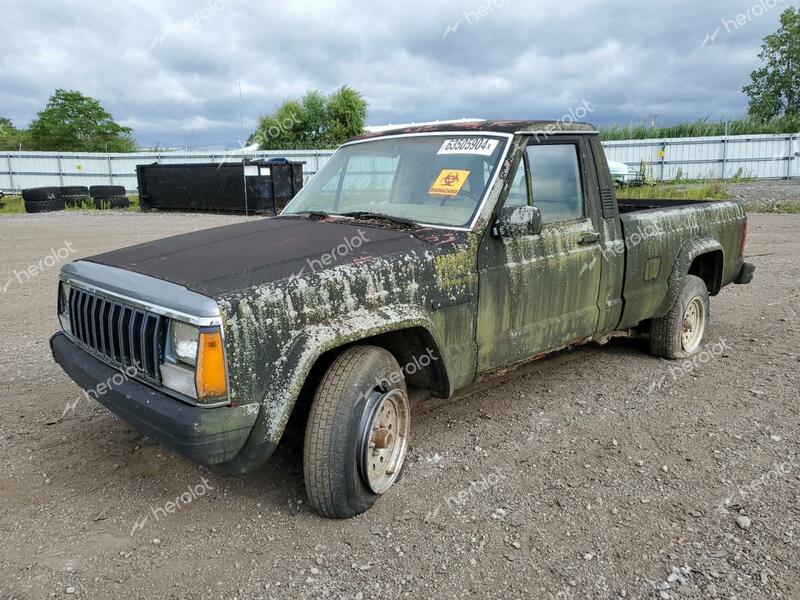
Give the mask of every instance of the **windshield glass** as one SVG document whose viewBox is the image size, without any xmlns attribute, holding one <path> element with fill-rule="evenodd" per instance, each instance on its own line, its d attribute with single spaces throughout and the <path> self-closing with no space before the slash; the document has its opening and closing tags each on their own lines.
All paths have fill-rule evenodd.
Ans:
<svg viewBox="0 0 800 600">
<path fill-rule="evenodd" d="M 355 213 L 370 213 L 409 220 L 416 223 L 458 227 L 469 226 L 497 169 L 507 143 L 507 138 L 489 135 L 460 134 L 424 135 L 379 139 L 343 146 L 317 173 L 281 214 L 320 212 L 335 215 Z"/>
</svg>

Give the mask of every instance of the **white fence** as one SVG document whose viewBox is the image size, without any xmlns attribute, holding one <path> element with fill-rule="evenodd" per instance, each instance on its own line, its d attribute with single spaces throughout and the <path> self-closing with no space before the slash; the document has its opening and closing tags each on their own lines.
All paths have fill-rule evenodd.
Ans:
<svg viewBox="0 0 800 600">
<path fill-rule="evenodd" d="M 51 186 L 123 185 L 129 191 L 137 191 L 136 166 L 142 164 L 206 163 L 241 162 L 243 158 L 256 159 L 283 157 L 291 160 L 304 162 L 304 171 L 306 178 L 317 172 L 334 152 L 329 150 L 308 150 L 304 151 L 272 151 L 240 153 L 183 152 L 109 154 L 103 153 L 12 152 L 0 152 L 0 191 L 18 191 L 25 188 Z"/>
<path fill-rule="evenodd" d="M 625 163 L 637 169 L 644 161 L 648 177 L 658 180 L 693 179 L 727 179 L 738 178 L 788 179 L 800 177 L 800 134 L 783 134 L 779 135 L 762 135 L 659 139 L 604 142 L 604 148 L 609 159 Z"/>
<path fill-rule="evenodd" d="M 604 142 L 607 157 L 637 168 L 644 162 L 649 176 L 655 180 L 692 179 L 729 179 L 737 177 L 783 179 L 800 177 L 800 134 L 768 135 L 640 140 Z M 157 163 L 212 163 L 241 161 L 243 157 L 238 153 L 181 152 L 115 154 L 91 153 L 7 152 L 0 154 L 0 191 L 16 191 L 28 187 L 83 185 L 124 185 L 129 192 L 137 190 L 136 165 Z M 332 154 L 331 150 L 308 150 L 304 151 L 276 151 L 247 153 L 246 158 L 265 158 L 284 157 L 291 160 L 303 161 L 306 177 L 313 176 Z"/>
</svg>

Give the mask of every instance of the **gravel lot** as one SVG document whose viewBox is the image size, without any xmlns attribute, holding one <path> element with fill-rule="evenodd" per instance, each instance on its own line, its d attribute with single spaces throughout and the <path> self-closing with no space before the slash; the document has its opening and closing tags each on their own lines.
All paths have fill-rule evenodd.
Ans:
<svg viewBox="0 0 800 600">
<path fill-rule="evenodd" d="M 782 206 L 789 204 L 800 205 L 800 180 L 778 181 L 755 181 L 743 183 L 727 184 L 734 198 L 743 202 L 749 206 L 758 206 L 759 210 L 774 211 L 780 211 Z"/>
<path fill-rule="evenodd" d="M 58 328 L 54 312 L 57 268 L 44 258 L 53 251 L 75 258 L 163 236 L 243 220 L 237 217 L 122 213 L 60 213 L 0 217 L 0 312 L 2 316 L 0 454 L 0 598 L 306 598 L 483 597 L 573 599 L 594 598 L 800 598 L 800 398 L 800 320 L 800 215 L 752 215 L 748 251 L 759 268 L 753 285 L 728 288 L 714 300 L 708 350 L 690 365 L 649 358 L 644 341 L 620 339 L 552 357 L 450 402 L 437 401 L 423 406 L 414 416 L 411 456 L 404 480 L 364 516 L 343 523 L 319 519 L 304 503 L 300 440 L 290 438 L 262 470 L 247 476 L 223 479 L 144 438 L 86 398 L 51 359 L 47 339 Z M 29 279 L 16 273 L 41 262 L 42 272 Z M 163 509 L 178 498 L 172 515 Z"/>
</svg>

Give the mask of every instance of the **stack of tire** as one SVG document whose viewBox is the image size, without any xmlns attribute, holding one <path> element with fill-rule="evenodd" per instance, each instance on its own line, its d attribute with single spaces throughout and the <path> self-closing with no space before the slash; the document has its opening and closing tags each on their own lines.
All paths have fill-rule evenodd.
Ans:
<svg viewBox="0 0 800 600">
<path fill-rule="evenodd" d="M 127 208 L 131 205 L 124 186 L 117 186 L 103 185 L 89 187 L 79 186 L 45 187 L 23 189 L 22 194 L 26 212 L 31 213 L 50 212 L 63 210 L 67 207 L 78 208 L 83 207 L 91 198 L 96 209 Z"/>
<path fill-rule="evenodd" d="M 83 207 L 83 206 L 89 199 L 89 188 L 84 186 L 68 186 L 59 188 L 66 207 L 77 208 Z"/>
<path fill-rule="evenodd" d="M 128 208 L 130 205 L 130 201 L 126 194 L 125 186 L 101 185 L 103 186 L 91 186 L 89 189 L 89 195 L 94 199 L 95 209 L 111 209 Z"/>
<path fill-rule="evenodd" d="M 35 213 L 59 211 L 65 209 L 65 201 L 62 195 L 60 187 L 40 187 L 36 188 L 23 189 L 22 193 L 25 209 L 27 213 Z"/>
</svg>

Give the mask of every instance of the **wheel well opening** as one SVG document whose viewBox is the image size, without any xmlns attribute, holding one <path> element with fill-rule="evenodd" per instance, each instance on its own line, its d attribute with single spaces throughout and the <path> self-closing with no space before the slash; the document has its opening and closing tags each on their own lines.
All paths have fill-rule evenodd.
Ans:
<svg viewBox="0 0 800 600">
<path fill-rule="evenodd" d="M 717 250 L 706 254 L 701 255 L 695 258 L 689 269 L 688 274 L 697 276 L 704 281 L 710 295 L 717 295 L 721 289 L 723 262 L 723 254 L 721 250 Z"/>
<path fill-rule="evenodd" d="M 325 374 L 339 355 L 348 348 L 358 345 L 374 345 L 385 349 L 395 357 L 405 378 L 408 387 L 423 390 L 439 397 L 446 397 L 449 393 L 449 383 L 444 365 L 435 342 L 429 332 L 420 326 L 381 334 L 365 338 L 330 350 L 319 356 L 310 370 L 293 409 L 287 428 L 298 433 L 303 430 L 316 392 Z"/>
<path fill-rule="evenodd" d="M 381 347 L 391 353 L 397 361 L 408 386 L 428 391 L 437 396 L 447 396 L 449 391 L 449 384 L 446 371 L 437 347 L 432 337 L 428 331 L 420 327 L 405 329 L 381 334 L 356 342 L 360 344 L 369 344 Z"/>
</svg>

